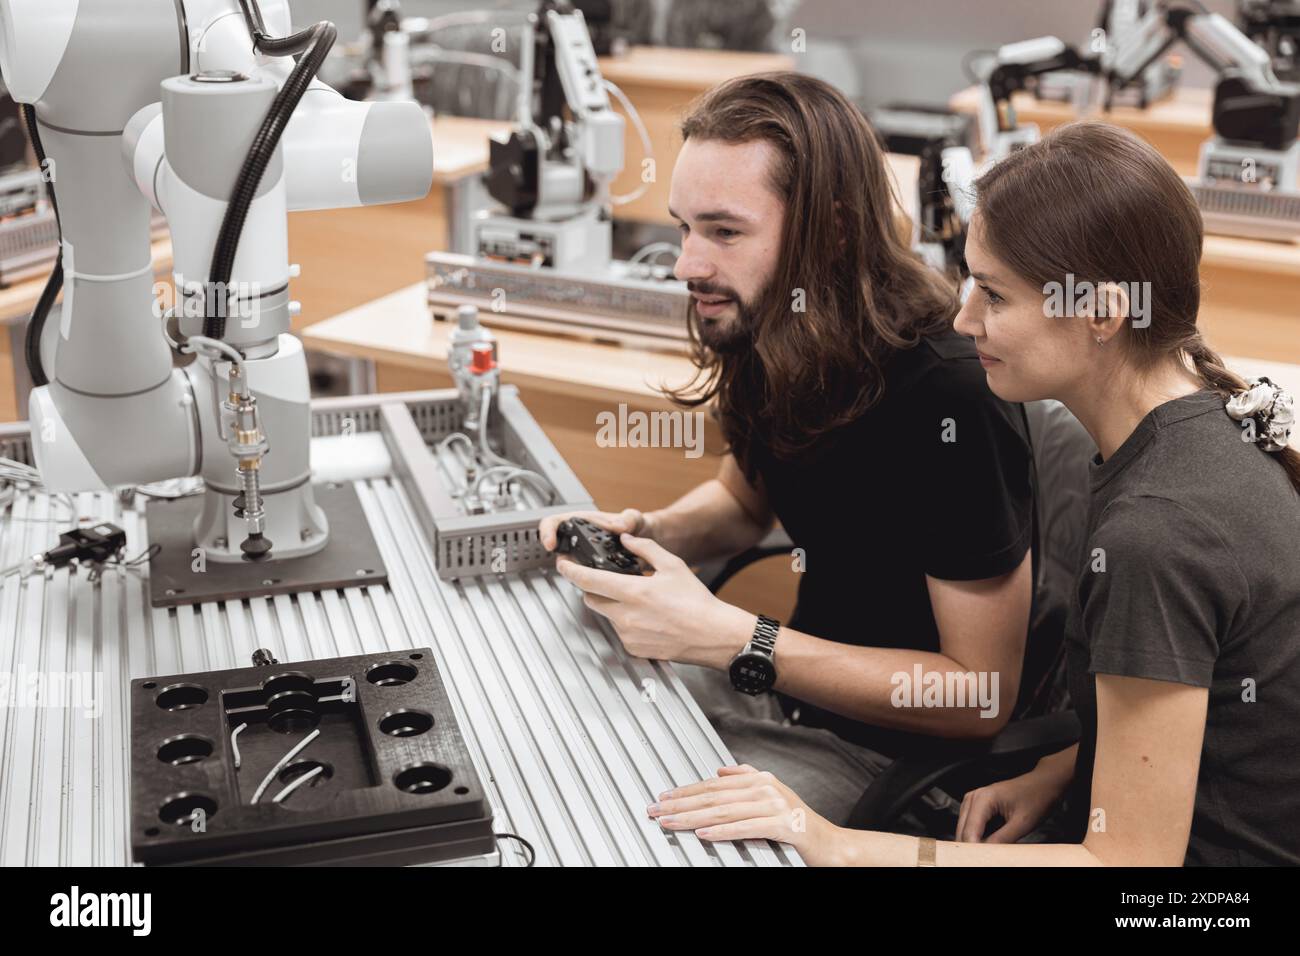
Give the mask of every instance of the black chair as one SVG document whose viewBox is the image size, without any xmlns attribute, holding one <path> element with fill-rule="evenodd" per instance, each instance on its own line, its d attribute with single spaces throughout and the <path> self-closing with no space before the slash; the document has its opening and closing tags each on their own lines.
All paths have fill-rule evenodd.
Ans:
<svg viewBox="0 0 1300 956">
<path fill-rule="evenodd" d="M 917 746 L 895 761 L 862 794 L 847 822 L 852 828 L 888 830 L 931 787 L 943 785 L 958 792 L 1028 771 L 1041 757 L 1065 749 L 1079 740 L 1080 726 L 1064 692 L 1064 630 L 1067 602 L 1083 560 L 1088 498 L 1088 465 L 1096 446 L 1077 420 L 1057 401 L 1027 402 L 1024 412 L 1033 447 L 1035 500 L 1035 598 L 1018 701 L 1012 721 L 994 738 L 976 741 L 918 737 Z M 788 557 L 794 544 L 779 527 L 758 546 L 730 559 L 701 566 L 697 573 L 714 593 L 748 565 L 779 554 Z"/>
</svg>

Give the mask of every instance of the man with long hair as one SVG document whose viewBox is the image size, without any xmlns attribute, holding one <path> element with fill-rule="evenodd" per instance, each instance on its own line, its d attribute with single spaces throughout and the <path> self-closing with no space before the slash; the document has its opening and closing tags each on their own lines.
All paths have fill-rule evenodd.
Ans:
<svg viewBox="0 0 1300 956">
<path fill-rule="evenodd" d="M 991 395 L 974 347 L 950 328 L 959 304 L 951 283 L 922 264 L 897 233 L 885 155 L 861 112 L 831 86 L 804 74 L 776 73 L 734 79 L 705 94 L 685 119 L 669 202 L 683 239 L 675 274 L 688 283 L 695 380 L 671 396 L 688 407 L 712 406 L 730 448 L 718 475 L 660 511 L 590 514 L 656 571 L 639 579 L 559 561 L 560 572 L 586 592 L 587 605 L 609 618 L 628 650 L 638 656 L 701 665 L 716 675 L 730 702 L 720 706 L 696 673 L 690 681 L 737 760 L 773 770 L 825 817 L 842 822 L 865 785 L 919 735 L 974 738 L 996 735 L 1011 716 L 1018 690 L 1031 602 L 1031 458 L 1020 409 Z M 795 543 L 801 574 L 797 609 L 788 625 L 732 607 L 709 593 L 687 565 L 751 548 L 778 520 Z M 541 523 L 543 544 L 554 549 L 557 517 Z M 957 805 L 936 792 L 930 807 L 955 811 Z M 960 700 L 933 692 L 938 687 L 969 689 Z"/>
</svg>

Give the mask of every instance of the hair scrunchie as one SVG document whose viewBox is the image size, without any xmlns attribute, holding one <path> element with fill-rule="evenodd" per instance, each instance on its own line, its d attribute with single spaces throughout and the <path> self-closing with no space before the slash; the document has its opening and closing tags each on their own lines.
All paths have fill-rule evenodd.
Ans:
<svg viewBox="0 0 1300 956">
<path fill-rule="evenodd" d="M 1255 424 L 1256 442 L 1267 452 L 1279 452 L 1287 447 L 1295 419 L 1294 400 L 1291 394 L 1265 377 L 1253 381 L 1245 390 L 1236 393 L 1225 405 L 1226 412 L 1237 421 L 1252 419 Z"/>
</svg>

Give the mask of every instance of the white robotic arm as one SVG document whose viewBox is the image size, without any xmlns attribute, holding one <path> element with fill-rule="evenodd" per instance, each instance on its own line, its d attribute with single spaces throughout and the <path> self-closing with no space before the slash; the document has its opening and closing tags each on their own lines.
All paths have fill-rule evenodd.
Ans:
<svg viewBox="0 0 1300 956">
<path fill-rule="evenodd" d="M 1057 37 L 1045 36 L 1002 46 L 997 50 L 980 90 L 979 128 L 986 161 L 995 162 L 1039 138 L 1039 130 L 1035 124 L 1018 124 L 1011 98 L 1013 93 L 1023 88 L 1031 78 L 1064 70 L 1084 70 L 1095 73 L 1098 63 L 1097 58 L 1083 55 Z"/>
<path fill-rule="evenodd" d="M 565 99 L 579 127 L 577 139 L 581 163 L 595 183 L 598 202 L 607 201 L 609 184 L 622 169 L 624 160 L 623 149 L 624 123 L 612 110 L 586 24 L 581 12 L 567 13 L 551 10 L 547 14 L 547 21 L 556 53 L 555 65 L 565 94 Z"/>
<path fill-rule="evenodd" d="M 324 546 L 329 525 L 311 495 L 309 390 L 302 346 L 291 334 L 286 211 L 400 201 L 426 195 L 432 179 L 432 131 L 416 103 L 352 104 L 318 81 L 304 91 L 273 152 L 271 104 L 287 102 L 291 61 L 257 50 L 253 35 L 279 54 L 291 26 L 287 0 L 92 0 L 0 0 L 0 66 L 17 100 L 33 105 L 53 168 L 63 235 L 64 304 L 45 327 L 40 354 L 49 382 L 32 392 L 33 453 L 50 490 L 82 490 L 201 473 L 208 488 L 195 536 L 212 561 L 266 556 L 239 547 L 245 536 L 275 540 L 277 558 L 309 553 Z M 156 303 L 147 226 L 151 202 L 165 213 L 171 230 L 179 298 L 170 335 L 173 341 L 192 341 L 202 357 L 186 369 L 175 369 Z M 212 283 L 219 245 L 233 260 L 219 289 Z M 239 230 L 228 222 L 238 185 L 247 214 Z M 261 143 L 265 165 L 260 176 L 249 172 L 254 143 Z M 310 35 L 329 47 L 333 26 L 319 24 Z"/>
<path fill-rule="evenodd" d="M 507 139 L 492 140 L 486 185 L 491 196 L 505 207 L 505 213 L 479 218 L 474 227 L 476 252 L 484 257 L 575 272 L 606 274 L 611 261 L 609 186 L 624 166 L 623 118 L 612 110 L 583 15 L 564 1 L 544 0 L 524 29 L 519 73 L 522 78 L 515 128 Z M 571 122 L 564 117 L 565 106 L 573 116 Z"/>
<path fill-rule="evenodd" d="M 1277 83 L 1268 54 L 1221 15 L 1173 9 L 1163 4 L 1155 4 L 1133 30 L 1114 46 L 1108 67 L 1112 87 L 1121 86 L 1131 81 L 1156 58 L 1181 39 L 1202 59 L 1217 69 L 1236 68 L 1245 77 L 1262 88 L 1274 88 Z"/>
<path fill-rule="evenodd" d="M 1277 79 L 1269 54 L 1224 17 L 1184 3 L 1158 2 L 1116 51 L 1107 76 L 1111 92 L 1124 87 L 1160 54 L 1180 40 L 1220 75 L 1214 91 L 1212 114 L 1213 136 L 1201 145 L 1197 177 L 1189 183 L 1198 200 L 1207 230 L 1238 235 L 1291 240 L 1300 233 L 1300 193 L 1296 192 L 1300 171 L 1300 142 L 1296 141 L 1300 118 L 1300 86 Z"/>
</svg>

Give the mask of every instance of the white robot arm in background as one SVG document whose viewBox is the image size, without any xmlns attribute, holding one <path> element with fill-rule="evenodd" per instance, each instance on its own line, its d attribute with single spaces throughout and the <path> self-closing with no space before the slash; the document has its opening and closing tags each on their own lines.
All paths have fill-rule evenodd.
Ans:
<svg viewBox="0 0 1300 956">
<path fill-rule="evenodd" d="M 1218 73 L 1211 112 L 1214 136 L 1202 146 L 1198 175 L 1203 182 L 1229 182 L 1258 191 L 1294 190 L 1300 173 L 1300 149 L 1295 132 L 1300 121 L 1300 85 L 1280 81 L 1275 75 L 1270 54 L 1223 16 L 1207 13 L 1198 5 L 1163 0 L 1155 5 L 1116 53 L 1107 77 L 1111 90 L 1120 89 L 1133 80 L 1156 57 L 1180 41 Z"/>
<path fill-rule="evenodd" d="M 0 68 L 15 99 L 34 113 L 42 152 L 49 160 L 61 226 L 62 310 L 52 311 L 39 336 L 30 407 L 33 453 L 47 491 L 82 491 L 201 474 L 206 484 L 204 507 L 195 525 L 195 542 L 213 561 L 295 557 L 324 547 L 329 526 L 311 491 L 309 382 L 302 345 L 291 333 L 286 212 L 404 201 L 425 196 L 433 182 L 431 128 L 415 102 L 349 102 L 313 77 L 334 39 L 333 24 L 321 23 L 292 37 L 288 0 L 0 0 Z M 152 275 L 149 223 L 152 204 L 166 216 L 172 236 L 176 303 L 163 320 Z M 199 355 L 184 369 L 173 368 L 173 348 Z"/>
<path fill-rule="evenodd" d="M 478 255 L 504 261 L 600 275 L 608 272 L 611 260 L 610 186 L 624 166 L 624 121 L 611 106 L 584 16 L 566 0 L 540 0 L 536 14 L 527 20 L 521 41 L 520 88 L 514 128 L 508 137 L 491 139 L 489 169 L 484 178 L 489 194 L 505 208 L 501 213 L 480 216 L 474 223 L 474 244 Z"/>
<path fill-rule="evenodd" d="M 1261 89 L 1268 89 L 1277 85 L 1268 53 L 1223 16 L 1206 12 L 1200 7 L 1178 2 L 1156 2 L 1117 47 L 1108 65 L 1109 81 L 1115 89 L 1131 81 L 1157 57 L 1181 40 L 1205 62 L 1220 72 L 1232 67 L 1253 85 Z"/>
<path fill-rule="evenodd" d="M 1100 58 L 1090 53 L 1083 53 L 1056 37 L 1046 36 L 1004 45 L 998 49 L 980 90 L 979 127 L 986 162 L 997 162 L 1014 151 L 1038 140 L 1040 133 L 1036 124 L 1018 124 L 1012 102 L 1012 94 L 1024 88 L 1032 78 L 1060 71 L 1078 71 L 1095 74 L 1100 70 Z"/>
</svg>

